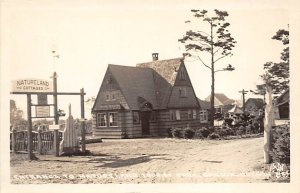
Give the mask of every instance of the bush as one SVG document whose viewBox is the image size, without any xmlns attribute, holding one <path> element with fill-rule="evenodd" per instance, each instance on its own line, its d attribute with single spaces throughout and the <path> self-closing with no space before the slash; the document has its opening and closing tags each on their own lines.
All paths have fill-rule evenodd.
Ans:
<svg viewBox="0 0 300 193">
<path fill-rule="evenodd" d="M 172 132 L 172 137 L 176 138 L 180 138 L 181 136 L 181 129 L 179 128 L 174 128 L 170 131 Z"/>
<path fill-rule="evenodd" d="M 214 132 L 210 134 L 209 134 L 208 138 L 211 139 L 219 139 L 220 137 L 220 135 L 218 133 Z"/>
<path fill-rule="evenodd" d="M 185 130 L 184 128 L 183 134 L 184 138 L 188 139 L 192 139 L 194 137 L 195 133 L 195 131 L 194 130 L 190 128 L 186 128 Z"/>
<path fill-rule="evenodd" d="M 172 129 L 170 128 L 167 129 L 168 137 L 172 137 Z"/>
<path fill-rule="evenodd" d="M 196 132 L 196 136 L 199 136 L 199 138 L 207 138 L 210 133 L 211 133 L 209 129 L 204 127 L 202 127 L 202 128 L 197 130 Z"/>
<path fill-rule="evenodd" d="M 271 146 L 272 150 L 271 151 L 271 157 L 273 162 L 277 162 L 281 163 L 290 164 L 290 126 L 288 125 L 281 125 L 283 126 L 278 126 L 274 127 L 272 131 Z"/>
</svg>

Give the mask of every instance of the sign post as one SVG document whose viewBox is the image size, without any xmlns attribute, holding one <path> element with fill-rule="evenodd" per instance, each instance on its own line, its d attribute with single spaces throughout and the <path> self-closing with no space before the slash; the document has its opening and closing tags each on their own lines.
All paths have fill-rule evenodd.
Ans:
<svg viewBox="0 0 300 193">
<path fill-rule="evenodd" d="M 54 130 L 54 146 L 55 156 L 59 156 L 59 134 L 58 136 L 59 128 L 59 124 L 58 126 L 59 118 L 57 98 L 58 95 L 80 95 L 81 109 L 81 118 L 84 119 L 84 97 L 85 93 L 83 88 L 78 92 L 57 92 L 57 74 L 55 71 L 53 74 L 53 81 L 44 80 L 38 79 L 24 79 L 16 80 L 12 81 L 12 90 L 11 94 L 23 94 L 27 95 L 27 105 L 28 127 L 28 157 L 31 161 L 34 157 L 33 155 L 32 118 L 50 118 L 54 118 L 54 125 L 49 127 Z M 53 95 L 54 116 L 50 117 L 50 106 L 47 102 L 47 95 Z M 33 105 L 31 102 L 31 95 L 33 94 L 38 95 L 38 105 Z M 85 141 L 84 143 L 85 135 L 85 126 L 83 122 L 82 127 L 83 143 L 82 147 L 85 152 Z M 32 117 L 31 106 L 36 106 L 36 117 Z"/>
<path fill-rule="evenodd" d="M 28 125 L 28 156 L 29 160 L 32 160 L 33 158 L 33 149 L 32 132 L 32 126 L 31 109 L 31 94 L 27 94 L 27 109 Z"/>
</svg>

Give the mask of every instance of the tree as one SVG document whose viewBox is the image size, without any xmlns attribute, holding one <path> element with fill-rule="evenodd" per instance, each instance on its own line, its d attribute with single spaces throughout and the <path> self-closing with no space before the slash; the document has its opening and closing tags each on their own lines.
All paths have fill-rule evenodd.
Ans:
<svg viewBox="0 0 300 193">
<path fill-rule="evenodd" d="M 10 100 L 10 124 L 13 125 L 26 124 L 26 122 L 23 118 L 23 111 L 18 108 L 17 109 L 16 102 L 14 100 Z"/>
<path fill-rule="evenodd" d="M 178 40 L 180 42 L 184 44 L 187 52 L 184 56 L 197 56 L 201 63 L 211 71 L 211 97 L 210 99 L 211 103 L 211 107 L 210 111 L 211 117 L 210 123 L 213 127 L 214 121 L 214 111 L 215 113 L 214 104 L 214 99 L 215 73 L 221 71 L 231 71 L 235 69 L 229 64 L 226 68 L 215 70 L 215 64 L 222 59 L 228 56 L 232 56 L 232 49 L 235 45 L 236 42 L 227 28 L 231 25 L 224 20 L 229 14 L 225 11 L 220 11 L 215 9 L 210 15 L 207 10 L 191 10 L 196 20 L 202 24 L 206 24 L 207 28 L 208 26 L 207 32 L 200 30 L 191 30 L 187 31 L 183 38 Z M 211 60 L 209 65 L 200 57 L 200 53 L 202 54 L 206 53 L 210 55 Z M 186 23 L 190 23 L 192 21 L 186 21 Z M 203 25 L 203 29 L 205 26 Z"/>
<path fill-rule="evenodd" d="M 276 33 L 272 38 L 280 41 L 286 46 L 281 54 L 281 59 L 280 63 L 268 62 L 264 64 L 265 74 L 261 76 L 265 83 L 264 84 L 267 96 L 265 112 L 264 135 L 264 157 L 265 163 L 270 163 L 271 144 L 272 128 L 275 124 L 274 117 L 273 94 L 279 94 L 285 91 L 289 86 L 289 46 L 288 48 L 289 40 L 289 31 L 280 29 Z"/>
<path fill-rule="evenodd" d="M 278 63 L 272 62 L 268 62 L 264 64 L 265 74 L 265 78 L 269 79 L 268 80 L 268 84 L 272 87 L 273 94 L 280 94 L 286 90 L 289 86 L 289 31 L 282 29 L 281 29 L 276 32 L 276 34 L 271 38 L 275 40 L 281 41 L 284 46 L 285 46 L 282 52 L 281 53 L 281 58 L 280 56 L 281 61 Z"/>
</svg>

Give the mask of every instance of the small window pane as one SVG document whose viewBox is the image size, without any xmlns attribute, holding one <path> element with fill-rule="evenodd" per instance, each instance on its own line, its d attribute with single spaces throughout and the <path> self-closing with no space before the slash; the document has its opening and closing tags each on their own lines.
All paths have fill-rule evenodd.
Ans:
<svg viewBox="0 0 300 193">
<path fill-rule="evenodd" d="M 118 126 L 117 123 L 117 113 L 109 113 L 109 126 Z"/>
</svg>

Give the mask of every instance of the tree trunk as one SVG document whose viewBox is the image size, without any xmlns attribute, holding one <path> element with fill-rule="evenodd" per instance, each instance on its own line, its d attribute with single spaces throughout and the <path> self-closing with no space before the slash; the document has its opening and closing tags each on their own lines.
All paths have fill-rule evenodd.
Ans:
<svg viewBox="0 0 300 193">
<path fill-rule="evenodd" d="M 213 126 L 214 126 L 214 116 L 215 112 L 214 105 L 214 89 L 215 81 L 214 74 L 215 76 L 214 65 L 214 54 L 213 37 L 213 26 L 211 23 L 211 43 L 212 41 L 211 48 L 211 76 L 212 80 L 211 87 L 211 95 L 210 99 L 211 103 L 210 112 L 210 125 Z"/>
<path fill-rule="evenodd" d="M 274 109 L 273 104 L 272 89 L 271 87 L 267 85 L 267 98 L 266 102 L 267 104 L 265 110 L 264 130 L 264 162 L 267 164 L 271 162 L 270 156 L 271 148 L 271 142 L 272 126 L 274 126 Z"/>
</svg>

